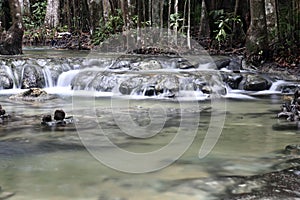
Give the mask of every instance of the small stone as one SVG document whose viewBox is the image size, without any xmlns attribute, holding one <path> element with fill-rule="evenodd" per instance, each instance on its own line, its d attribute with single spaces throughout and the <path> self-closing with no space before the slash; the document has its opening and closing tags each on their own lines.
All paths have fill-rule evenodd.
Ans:
<svg viewBox="0 0 300 200">
<path fill-rule="evenodd" d="M 0 116 L 5 115 L 6 111 L 4 109 L 0 109 Z"/>
<path fill-rule="evenodd" d="M 65 112 L 62 110 L 56 110 L 54 114 L 54 120 L 64 120 L 65 118 Z"/>
<path fill-rule="evenodd" d="M 51 122 L 52 120 L 52 116 L 50 115 L 45 115 L 42 117 L 42 121 L 45 122 Z"/>
</svg>

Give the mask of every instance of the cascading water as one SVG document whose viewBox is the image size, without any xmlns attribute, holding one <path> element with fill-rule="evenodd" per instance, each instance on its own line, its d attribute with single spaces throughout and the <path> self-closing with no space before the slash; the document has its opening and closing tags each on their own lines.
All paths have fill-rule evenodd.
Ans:
<svg viewBox="0 0 300 200">
<path fill-rule="evenodd" d="M 243 76 L 242 84 L 253 76 L 254 72 L 241 71 L 241 74 L 235 74 L 229 70 L 226 71 L 218 70 L 211 61 L 205 60 L 198 63 L 190 63 L 184 59 L 179 57 L 157 56 L 120 56 L 116 58 L 111 55 L 107 57 L 98 57 L 82 59 L 74 58 L 52 59 L 48 58 L 30 59 L 4 59 L 0 64 L 0 72 L 7 78 L 1 82 L 10 80 L 10 89 L 15 90 L 28 87 L 37 87 L 46 88 L 53 93 L 67 93 L 66 90 L 70 91 L 75 90 L 85 90 L 99 92 L 100 97 L 103 93 L 111 93 L 136 97 L 137 95 L 157 98 L 164 97 L 168 98 L 189 96 L 192 91 L 200 98 L 209 96 L 209 86 L 208 82 L 214 79 L 212 74 L 221 74 L 228 78 L 218 78 L 216 85 L 220 86 L 221 90 L 226 87 L 227 93 L 224 97 L 233 98 L 250 98 L 251 95 L 255 95 L 281 93 L 286 86 L 291 86 L 287 89 L 298 86 L 296 82 L 276 81 L 272 82 L 269 89 L 264 89 L 261 91 L 246 91 L 241 87 L 233 89 L 228 86 L 226 81 L 235 81 L 240 79 L 236 76 Z M 0 88 L 8 89 L 6 84 L 5 88 L 0 84 Z M 261 75 L 262 78 L 269 75 Z M 271 79 L 267 79 L 270 83 Z"/>
<path fill-rule="evenodd" d="M 52 78 L 52 75 L 50 69 L 46 66 L 44 66 L 42 70 L 44 77 L 45 83 L 45 87 L 52 87 L 54 86 Z"/>
<path fill-rule="evenodd" d="M 9 67 L 5 65 L 3 65 L 4 69 L 6 72 L 6 73 L 13 82 L 13 89 L 17 89 L 18 88 L 18 84 L 17 80 L 15 76 L 15 73 L 13 73 L 12 69 Z"/>
<path fill-rule="evenodd" d="M 71 85 L 72 80 L 74 79 L 76 75 L 81 71 L 79 70 L 72 70 L 64 72 L 59 76 L 56 86 L 59 87 L 70 87 Z"/>
</svg>

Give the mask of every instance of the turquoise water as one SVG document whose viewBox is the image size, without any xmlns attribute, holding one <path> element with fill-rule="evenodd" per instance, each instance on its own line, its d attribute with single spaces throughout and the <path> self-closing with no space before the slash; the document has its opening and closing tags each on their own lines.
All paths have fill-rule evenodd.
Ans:
<svg viewBox="0 0 300 200">
<path fill-rule="evenodd" d="M 218 175 L 249 175 L 258 174 L 274 170 L 273 166 L 281 162 L 285 159 L 280 151 L 287 145 L 296 143 L 300 141 L 299 130 L 289 130 L 277 131 L 272 128 L 277 122 L 276 115 L 280 108 L 281 96 L 269 96 L 253 100 L 226 100 L 226 117 L 221 136 L 209 155 L 202 159 L 198 158 L 198 153 L 208 129 L 210 122 L 212 111 L 210 102 L 198 102 L 199 110 L 190 110 L 189 102 L 184 103 L 184 111 L 180 110 L 181 106 L 178 102 L 146 99 L 140 100 L 130 100 L 128 108 L 116 109 L 116 105 L 112 107 L 112 102 L 111 98 L 77 98 L 75 103 L 71 96 L 61 96 L 55 100 L 43 102 L 29 103 L 8 100 L 8 96 L 2 95 L 0 99 L 1 104 L 12 117 L 8 123 L 0 125 L 0 185 L 3 191 L 16 193 L 11 199 L 138 199 L 216 199 L 215 193 L 222 190 L 223 186 L 217 183 Z M 178 131 L 183 116 L 191 121 L 199 118 L 197 132 L 192 144 L 179 159 L 167 167 L 150 173 L 134 174 L 121 172 L 106 166 L 102 163 L 82 145 L 82 140 L 87 141 L 96 140 L 97 151 L 104 151 L 110 156 L 111 148 L 105 142 L 104 135 L 121 148 L 127 151 L 138 153 L 146 153 L 160 149 L 172 141 Z M 165 122 L 163 128 L 151 137 L 137 139 L 124 133 L 112 112 L 113 108 L 118 116 L 125 116 L 120 120 L 128 123 L 129 117 L 140 126 L 147 126 L 151 121 L 149 109 L 156 107 L 166 110 L 166 114 L 157 114 L 155 109 L 153 116 Z M 56 129 L 45 128 L 40 125 L 42 114 L 53 114 L 54 110 L 63 108 L 67 114 L 75 117 L 78 130 L 73 125 Z M 200 181 L 207 178 L 215 180 L 215 185 L 208 185 Z M 192 137 L 189 127 L 184 127 L 186 138 Z M 112 159 L 124 160 L 112 153 Z M 134 165 L 134 163 L 121 162 L 122 165 Z M 129 111 L 129 115 L 123 115 L 125 111 Z M 100 128 L 105 134 L 99 134 Z M 119 100 L 121 105 L 126 100 Z"/>
</svg>

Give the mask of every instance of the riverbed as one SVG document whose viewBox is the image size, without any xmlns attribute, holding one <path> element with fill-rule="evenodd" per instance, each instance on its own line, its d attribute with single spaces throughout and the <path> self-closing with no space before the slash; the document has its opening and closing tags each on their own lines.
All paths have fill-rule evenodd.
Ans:
<svg viewBox="0 0 300 200">
<path fill-rule="evenodd" d="M 21 121 L 17 122 L 12 121 L 0 126 L 2 135 L 0 144 L 1 148 L 0 176 L 2 190 L 17 193 L 10 199 L 152 199 L 216 199 L 218 189 L 223 187 L 217 183 L 218 176 L 231 175 L 251 175 L 265 173 L 274 170 L 273 166 L 284 160 L 282 152 L 286 145 L 295 143 L 300 139 L 298 130 L 282 131 L 273 130 L 272 126 L 277 123 L 276 115 L 281 102 L 281 96 L 270 96 L 253 100 L 226 100 L 226 118 L 221 135 L 213 149 L 205 158 L 199 158 L 198 154 L 206 133 L 210 119 L 211 112 L 209 102 L 199 102 L 199 112 L 191 112 L 189 117 L 193 118 L 200 115 L 197 133 L 192 144 L 179 159 L 162 169 L 149 173 L 135 174 L 122 172 L 109 167 L 100 162 L 81 142 L 82 134 L 87 134 L 86 138 L 94 137 L 96 140 L 100 128 L 107 134 L 111 136 L 111 140 L 121 148 L 137 153 L 154 151 L 169 143 L 176 134 L 182 113 L 174 113 L 157 135 L 146 139 L 137 139 L 122 133 L 117 124 L 111 120 L 111 99 L 106 97 L 92 99 L 97 114 L 90 116 L 79 115 L 76 110 L 83 110 L 79 107 L 73 108 L 73 99 L 69 96 L 63 96 L 53 101 L 30 104 L 11 101 L 7 100 L 7 96 L 1 96 L 2 106 L 13 116 Z M 54 110 L 63 108 L 68 115 L 77 115 L 79 120 L 86 120 L 79 131 L 70 127 L 58 129 L 45 129 L 40 123 L 42 114 L 52 114 Z M 131 100 L 130 110 L 139 109 L 141 115 L 153 104 L 153 100 Z M 191 180 L 209 178 L 215 179 L 215 186 L 202 185 L 196 187 L 188 184 Z M 166 108 L 176 108 L 180 104 L 170 101 L 159 102 Z M 104 142 L 97 144 L 102 151 L 110 151 Z M 91 98 L 81 99 L 81 105 L 91 102 Z M 182 188 L 176 186 L 185 182 L 187 183 Z"/>
</svg>

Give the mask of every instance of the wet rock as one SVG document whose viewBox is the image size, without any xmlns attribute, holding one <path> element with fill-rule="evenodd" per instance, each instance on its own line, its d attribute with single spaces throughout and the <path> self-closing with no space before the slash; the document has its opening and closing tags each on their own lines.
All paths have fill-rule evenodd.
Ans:
<svg viewBox="0 0 300 200">
<path fill-rule="evenodd" d="M 296 124 L 299 129 L 299 125 L 300 125 L 298 121 L 300 120 L 300 90 L 298 89 L 297 89 L 294 94 L 294 96 L 295 97 L 285 96 L 284 101 L 287 101 L 281 105 L 281 112 L 276 116 L 279 118 L 286 118 L 287 121 L 292 122 L 296 121 Z"/>
<path fill-rule="evenodd" d="M 285 153 L 291 155 L 300 155 L 300 145 L 296 144 L 290 144 L 292 145 L 287 145 L 285 148 Z"/>
<path fill-rule="evenodd" d="M 156 86 L 149 86 L 145 88 L 144 93 L 145 96 L 156 96 L 156 92 L 157 94 L 155 87 Z"/>
<path fill-rule="evenodd" d="M 243 88 L 244 90 L 251 91 L 258 91 L 267 90 L 271 87 L 271 83 L 267 80 L 261 76 L 257 75 L 250 75 L 252 74 L 248 75 L 247 74 L 246 79 Z"/>
<path fill-rule="evenodd" d="M 54 120 L 64 120 L 65 118 L 65 112 L 62 110 L 55 110 L 54 115 Z"/>
<path fill-rule="evenodd" d="M 191 64 L 187 59 L 180 58 L 178 59 L 177 60 L 177 68 L 180 69 L 192 69 L 196 68 L 196 66 Z"/>
<path fill-rule="evenodd" d="M 54 120 L 52 120 L 52 116 L 50 115 L 45 115 L 42 117 L 42 121 L 41 124 L 47 127 L 51 127 L 55 128 L 60 127 L 65 127 L 67 125 L 74 125 L 74 121 L 73 116 L 67 116 L 66 118 L 66 113 L 62 110 L 55 110 L 54 115 Z"/>
<path fill-rule="evenodd" d="M 227 67 L 230 63 L 231 59 L 230 61 L 230 58 L 222 58 L 224 59 L 219 59 L 215 61 L 215 63 L 217 67 L 218 71 L 219 70 L 223 68 L 227 68 Z"/>
<path fill-rule="evenodd" d="M 234 57 L 230 59 L 230 63 L 229 64 L 227 67 L 228 70 L 231 70 L 237 72 L 241 70 L 242 68 L 242 58 L 238 57 Z"/>
<path fill-rule="evenodd" d="M 13 88 L 13 82 L 9 76 L 5 71 L 4 69 L 0 68 L 0 88 L 5 89 L 9 89 Z"/>
<path fill-rule="evenodd" d="M 290 94 L 295 92 L 299 87 L 298 85 L 294 84 L 286 84 L 288 85 L 283 85 L 278 89 L 281 90 L 282 93 L 285 93 Z"/>
<path fill-rule="evenodd" d="M 16 95 L 10 96 L 9 99 L 14 100 L 31 101 L 43 101 L 52 99 L 56 98 L 55 96 L 47 94 L 47 92 L 39 88 L 30 88 L 30 89 Z"/>
<path fill-rule="evenodd" d="M 6 111 L 2 108 L 2 105 L 0 105 L 0 116 L 1 116 L 5 115 Z"/>
<path fill-rule="evenodd" d="M 300 176 L 300 166 L 296 166 L 284 170 L 258 175 L 248 177 L 242 176 L 228 177 L 228 179 L 234 180 L 232 185 L 226 188 L 227 194 L 219 198 L 222 199 L 238 200 L 259 199 L 298 199 L 300 196 L 300 184 L 299 180 Z"/>
<path fill-rule="evenodd" d="M 131 65 L 130 69 L 133 70 L 140 70 L 144 71 L 151 70 L 157 70 L 162 69 L 162 67 L 158 61 L 156 60 L 148 60 L 146 61 L 142 61 L 142 62 L 137 64 L 137 65 L 133 67 Z"/>
<path fill-rule="evenodd" d="M 25 65 L 24 67 L 22 83 L 21 82 L 21 87 L 22 89 L 35 88 L 41 88 L 45 87 L 45 83 L 44 76 L 42 72 L 40 67 L 32 65 Z"/>
<path fill-rule="evenodd" d="M 88 88 L 92 89 L 93 90 L 104 92 L 111 92 L 118 84 L 119 76 L 111 73 L 107 73 L 99 72 L 92 81 L 88 84 Z"/>
<path fill-rule="evenodd" d="M 223 74 L 223 81 L 232 89 L 239 89 L 239 86 L 242 80 L 243 80 L 243 76 L 239 74 Z"/>
<path fill-rule="evenodd" d="M 6 112 L 2 107 L 0 104 L 0 124 L 2 124 L 8 121 L 11 117 L 10 115 L 6 114 Z"/>
<path fill-rule="evenodd" d="M 47 122 L 51 122 L 52 120 L 52 116 L 50 115 L 44 115 L 42 118 L 42 122 L 45 122 L 43 123 Z"/>
<path fill-rule="evenodd" d="M 136 54 L 153 55 L 177 55 L 178 53 L 174 51 L 170 50 L 164 49 L 153 47 L 148 47 L 144 48 L 145 47 L 137 49 L 130 50 L 126 53 L 132 54 Z"/>
<path fill-rule="evenodd" d="M 147 80 L 142 80 L 145 79 L 141 76 L 135 76 L 137 77 L 133 77 L 121 82 L 120 86 L 119 87 L 119 91 L 121 94 L 128 95 L 132 94 L 133 90 L 136 88 L 141 87 L 142 83 Z"/>
</svg>

